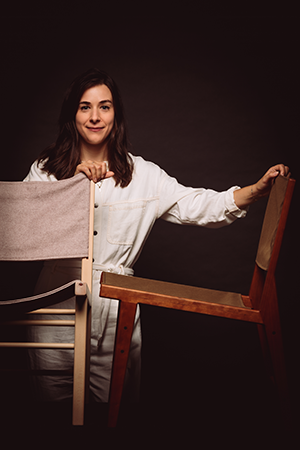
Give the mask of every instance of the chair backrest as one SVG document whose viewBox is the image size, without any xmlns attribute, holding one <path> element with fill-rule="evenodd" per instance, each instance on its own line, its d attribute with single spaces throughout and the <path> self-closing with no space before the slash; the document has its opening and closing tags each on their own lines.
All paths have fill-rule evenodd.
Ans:
<svg viewBox="0 0 300 450">
<path fill-rule="evenodd" d="M 90 182 L 85 175 L 79 174 L 71 178 L 53 182 L 34 181 L 30 182 L 0 182 L 0 260 L 7 261 L 20 261 L 77 258 L 86 258 L 89 254 L 89 238 Z"/>
<path fill-rule="evenodd" d="M 271 261 L 273 261 L 273 270 L 275 270 L 282 239 L 292 195 L 295 183 L 295 180 L 284 177 L 279 175 L 276 179 L 270 193 L 262 227 L 257 253 L 256 258 L 256 264 L 265 271 L 269 270 Z"/>
</svg>

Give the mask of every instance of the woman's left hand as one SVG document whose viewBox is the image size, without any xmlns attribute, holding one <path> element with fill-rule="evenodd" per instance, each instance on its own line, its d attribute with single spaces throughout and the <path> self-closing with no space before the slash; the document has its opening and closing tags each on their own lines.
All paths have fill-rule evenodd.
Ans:
<svg viewBox="0 0 300 450">
<path fill-rule="evenodd" d="M 289 167 L 282 164 L 277 164 L 269 169 L 265 174 L 253 187 L 253 193 L 254 197 L 263 197 L 268 195 L 271 189 L 275 179 L 279 174 L 283 176 L 288 176 L 289 172 Z"/>
<path fill-rule="evenodd" d="M 250 186 L 245 187 L 241 189 L 234 191 L 234 200 L 236 204 L 239 208 L 243 209 L 260 198 L 267 196 L 269 194 L 275 179 L 279 174 L 283 176 L 289 176 L 289 167 L 282 164 L 278 164 L 270 168 L 260 180 L 256 183 Z"/>
</svg>

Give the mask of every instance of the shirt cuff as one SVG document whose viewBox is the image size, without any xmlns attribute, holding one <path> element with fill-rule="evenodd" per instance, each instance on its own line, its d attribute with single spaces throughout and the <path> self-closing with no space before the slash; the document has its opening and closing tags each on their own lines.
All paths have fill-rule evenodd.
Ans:
<svg viewBox="0 0 300 450">
<path fill-rule="evenodd" d="M 234 196 L 233 194 L 235 190 L 242 189 L 238 186 L 234 186 L 229 189 L 226 193 L 225 200 L 225 205 L 228 212 L 228 213 L 233 215 L 237 218 L 244 218 L 247 214 L 249 207 L 248 207 L 244 209 L 240 209 L 236 204 L 234 200 Z"/>
</svg>

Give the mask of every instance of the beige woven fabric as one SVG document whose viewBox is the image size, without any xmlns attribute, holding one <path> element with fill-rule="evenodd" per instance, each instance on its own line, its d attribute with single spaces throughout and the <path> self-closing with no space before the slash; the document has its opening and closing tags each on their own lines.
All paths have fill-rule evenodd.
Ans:
<svg viewBox="0 0 300 450">
<path fill-rule="evenodd" d="M 52 182 L 33 181 L 29 182 L 0 182 L 0 260 L 24 260 L 41 260 L 67 258 L 82 258 L 88 256 L 89 201 L 90 187 L 90 181 L 81 173 L 69 179 Z"/>
</svg>

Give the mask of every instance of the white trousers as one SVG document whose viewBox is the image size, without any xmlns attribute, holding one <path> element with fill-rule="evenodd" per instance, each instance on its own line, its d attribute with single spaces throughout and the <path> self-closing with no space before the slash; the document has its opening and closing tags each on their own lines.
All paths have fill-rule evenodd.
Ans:
<svg viewBox="0 0 300 450">
<path fill-rule="evenodd" d="M 112 363 L 118 308 L 118 300 L 99 298 L 101 270 L 93 270 L 92 318 L 90 362 L 90 391 L 92 395 L 92 399 L 98 402 L 108 402 Z M 81 278 L 79 261 L 52 261 L 45 263 L 38 280 L 35 291 L 36 294 L 54 289 L 72 280 Z M 140 314 L 138 307 L 136 316 L 125 380 L 124 395 L 128 400 L 135 402 L 139 400 L 141 365 L 141 337 Z M 33 376 L 34 389 L 38 400 L 43 401 L 64 401 L 72 398 L 73 379 L 72 375 L 46 376 Z M 30 349 L 28 353 L 31 368 L 38 370 L 56 370 L 60 369 L 67 370 L 73 367 L 74 350 Z M 28 328 L 28 339 L 39 342 L 74 342 L 74 327 L 49 327 L 33 326 Z M 54 306 L 56 308 L 74 308 L 75 302 L 73 298 Z M 73 316 L 63 316 L 67 320 Z M 52 315 L 51 317 L 59 319 L 59 316 Z"/>
</svg>

